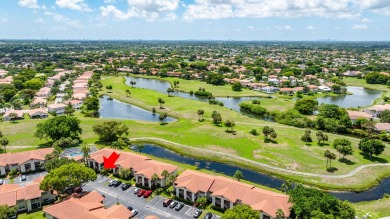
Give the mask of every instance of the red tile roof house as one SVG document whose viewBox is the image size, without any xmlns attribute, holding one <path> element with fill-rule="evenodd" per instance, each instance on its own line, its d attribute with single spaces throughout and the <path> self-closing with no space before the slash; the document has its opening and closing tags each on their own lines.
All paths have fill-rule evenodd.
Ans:
<svg viewBox="0 0 390 219">
<path fill-rule="evenodd" d="M 36 107 L 43 108 L 45 107 L 47 103 L 47 99 L 38 97 L 35 97 L 31 103 L 30 106 L 32 108 Z"/>
<path fill-rule="evenodd" d="M 347 112 L 352 123 L 353 125 L 356 121 L 356 119 L 361 118 L 367 119 L 368 120 L 373 118 L 373 116 L 372 115 L 365 112 L 357 111 L 353 111 L 347 110 Z"/>
<path fill-rule="evenodd" d="M 10 153 L 4 154 L 0 154 L 0 175 L 4 175 L 8 172 L 14 169 L 17 169 L 18 171 L 23 173 L 33 171 L 40 170 L 42 169 L 41 165 L 45 162 L 45 156 L 48 154 L 52 153 L 54 149 L 52 148 L 44 148 L 46 149 L 41 149 L 35 150 L 16 153 L 14 154 Z"/>
<path fill-rule="evenodd" d="M 88 95 L 85 93 L 73 93 L 72 95 L 72 99 L 75 100 L 84 100 L 86 99 Z"/>
<path fill-rule="evenodd" d="M 50 91 L 51 89 L 47 87 L 44 87 L 40 89 L 35 95 L 37 97 L 49 98 L 50 94 Z"/>
<path fill-rule="evenodd" d="M 72 100 L 70 101 L 65 101 L 64 104 L 68 105 L 69 103 L 73 106 L 71 107 L 76 110 L 81 108 L 81 107 L 83 103 L 83 101 L 79 100 Z"/>
<path fill-rule="evenodd" d="M 28 111 L 29 117 L 32 119 L 39 119 L 46 118 L 48 117 L 48 113 L 47 113 L 46 109 L 40 108 L 36 108 L 38 109 L 33 109 Z"/>
<path fill-rule="evenodd" d="M 388 133 L 390 132 L 390 123 L 377 123 L 376 125 L 375 123 L 375 127 L 378 132 L 383 132 L 381 131 Z"/>
<path fill-rule="evenodd" d="M 0 69 L 0 79 L 6 78 L 5 77 L 5 75 L 9 74 L 7 73 L 9 72 L 2 69 Z"/>
<path fill-rule="evenodd" d="M 165 169 L 171 174 L 176 175 L 178 167 L 173 165 L 153 160 L 145 156 L 134 153 L 128 152 L 124 152 L 111 149 L 105 148 L 94 153 L 90 154 L 90 158 L 88 158 L 88 166 L 94 169 L 98 170 L 102 170 L 104 165 L 103 156 L 108 157 L 114 152 L 120 155 L 116 163 L 117 168 L 113 170 L 115 174 L 122 168 L 130 169 L 135 177 L 136 183 L 143 186 L 151 188 L 151 187 L 156 186 L 165 187 L 165 179 L 160 175 Z M 160 179 L 155 181 L 150 180 L 155 173 Z"/>
<path fill-rule="evenodd" d="M 42 204 L 49 203 L 57 198 L 56 196 L 47 191 L 42 191 L 39 187 L 40 183 L 43 179 L 43 176 L 35 179 L 30 183 L 23 186 L 16 184 L 6 184 L 0 185 L 0 205 L 7 205 L 10 207 L 17 206 L 18 213 L 25 211 L 29 212 L 38 209 L 42 208 Z"/>
<path fill-rule="evenodd" d="M 5 121 L 10 121 L 14 119 L 17 120 L 23 119 L 24 113 L 24 111 L 22 110 L 10 110 L 6 112 L 5 113 L 3 116 L 2 120 Z M 12 118 L 10 115 L 12 114 L 10 113 L 15 113 L 17 115 L 16 118 Z"/>
<path fill-rule="evenodd" d="M 363 111 L 370 114 L 374 117 L 378 118 L 382 112 L 386 110 L 390 110 L 390 104 L 386 104 L 382 105 L 375 105 L 368 108 Z"/>
<path fill-rule="evenodd" d="M 95 191 L 93 191 L 80 198 L 71 197 L 70 199 L 61 202 L 50 206 L 44 209 L 46 215 L 46 219 L 127 219 L 131 218 L 132 214 L 125 206 L 121 205 L 114 205 L 108 208 L 107 209 L 103 203 L 104 197 Z"/>
<path fill-rule="evenodd" d="M 51 113 L 55 112 L 57 114 L 63 114 L 65 111 L 65 107 L 66 109 L 67 105 L 60 103 L 58 104 L 52 104 L 48 105 L 48 112 Z"/>
<path fill-rule="evenodd" d="M 285 215 L 289 217 L 291 204 L 288 201 L 289 197 L 285 195 L 257 188 L 251 185 L 239 182 L 232 179 L 220 176 L 214 176 L 190 170 L 187 170 L 178 176 L 174 184 L 175 194 L 178 197 L 193 202 L 199 197 L 206 197 L 212 199 L 212 205 L 218 208 L 225 209 L 233 208 L 235 205 L 244 204 L 248 205 L 255 210 L 260 212 L 260 219 L 266 219 L 275 218 L 277 209 L 282 209 Z"/>
</svg>

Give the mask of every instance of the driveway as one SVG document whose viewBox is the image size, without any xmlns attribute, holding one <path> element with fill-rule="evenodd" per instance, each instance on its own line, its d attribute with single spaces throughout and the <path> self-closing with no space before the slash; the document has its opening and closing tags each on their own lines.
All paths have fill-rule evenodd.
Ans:
<svg viewBox="0 0 390 219">
<path fill-rule="evenodd" d="M 131 187 L 127 190 L 123 192 L 119 185 L 119 187 L 109 187 L 108 183 L 111 179 L 107 177 L 103 176 L 98 176 L 97 180 L 92 182 L 87 183 L 83 188 L 86 191 L 92 191 L 94 190 L 105 196 L 104 204 L 109 207 L 117 203 L 117 201 L 125 206 L 131 206 L 139 212 L 136 217 L 142 219 L 149 215 L 153 215 L 157 216 L 161 219 L 186 219 L 193 218 L 193 214 L 196 208 L 186 205 L 179 211 L 174 210 L 176 209 L 165 208 L 162 203 L 164 199 L 163 197 L 159 196 L 154 197 L 152 200 L 148 201 L 143 197 L 139 197 L 133 193 L 136 187 Z M 220 217 L 214 216 L 213 219 Z"/>
</svg>

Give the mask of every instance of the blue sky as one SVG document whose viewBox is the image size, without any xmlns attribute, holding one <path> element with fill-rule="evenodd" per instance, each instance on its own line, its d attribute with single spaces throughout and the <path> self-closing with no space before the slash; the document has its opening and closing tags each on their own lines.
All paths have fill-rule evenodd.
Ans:
<svg viewBox="0 0 390 219">
<path fill-rule="evenodd" d="M 390 0 L 15 0 L 0 0 L 0 39 L 85 39 L 134 40 L 138 39 L 151 40 L 155 39 L 166 40 L 186 40 L 190 39 L 203 40 L 322 40 L 328 39 L 335 40 L 362 40 L 366 41 L 375 40 L 390 40 Z"/>
</svg>

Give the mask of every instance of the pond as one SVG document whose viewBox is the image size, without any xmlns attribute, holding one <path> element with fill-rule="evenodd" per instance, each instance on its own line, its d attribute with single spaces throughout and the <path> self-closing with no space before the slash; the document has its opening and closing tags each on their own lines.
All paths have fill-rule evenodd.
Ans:
<svg viewBox="0 0 390 219">
<path fill-rule="evenodd" d="M 114 100 L 109 100 L 107 95 L 103 95 L 99 100 L 100 104 L 99 115 L 100 113 L 100 118 L 112 118 L 123 119 L 136 120 L 145 121 L 160 122 L 159 118 L 159 114 L 154 114 L 151 112 L 136 106 L 129 104 L 113 99 Z M 168 116 L 164 121 L 169 122 L 175 121 L 175 119 Z"/>
<path fill-rule="evenodd" d="M 196 165 L 200 169 L 207 169 L 214 172 L 221 173 L 228 176 L 233 176 L 237 169 L 238 170 L 242 171 L 245 180 L 258 184 L 277 189 L 280 189 L 284 181 L 280 179 L 264 174 L 251 170 L 244 168 L 221 163 L 215 162 L 206 161 L 193 158 L 185 157 L 174 152 L 166 149 L 157 145 L 145 144 L 143 150 L 142 148 L 142 153 L 148 154 L 157 157 L 167 159 L 181 163 L 191 165 Z M 340 193 L 333 192 L 329 193 L 342 200 L 347 200 L 351 202 L 356 202 L 376 200 L 382 198 L 385 193 L 390 193 L 390 177 L 381 182 L 378 186 L 374 188 L 360 193 L 348 192 L 338 192 Z M 136 150 L 135 148 L 132 149 Z"/>
<path fill-rule="evenodd" d="M 361 87 L 353 86 L 348 86 L 347 88 L 348 92 L 354 93 L 351 95 L 345 95 L 333 97 L 326 97 L 318 98 L 319 105 L 323 103 L 328 104 L 335 104 L 341 107 L 347 108 L 358 107 L 363 107 L 371 105 L 374 101 L 376 99 L 380 97 L 382 93 L 381 91 L 374 90 Z"/>
</svg>

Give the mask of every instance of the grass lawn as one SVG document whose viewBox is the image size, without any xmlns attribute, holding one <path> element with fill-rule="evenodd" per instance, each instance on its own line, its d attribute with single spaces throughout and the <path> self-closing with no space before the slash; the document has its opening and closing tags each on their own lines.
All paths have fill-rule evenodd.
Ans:
<svg viewBox="0 0 390 219">
<path fill-rule="evenodd" d="M 351 77 L 346 77 L 342 79 L 347 85 L 352 86 L 358 86 L 367 88 L 377 90 L 385 91 L 389 91 L 389 90 L 388 86 L 380 84 L 368 84 L 365 79 L 359 79 Z"/>
<path fill-rule="evenodd" d="M 370 218 L 377 219 L 383 217 L 390 216 L 390 198 L 383 198 L 383 199 L 367 202 L 354 203 L 353 205 L 357 213 L 357 215 L 361 217 L 367 213 L 368 213 L 373 216 L 368 218 Z"/>
<path fill-rule="evenodd" d="M 18 219 L 43 219 L 47 218 L 43 216 L 43 211 L 36 211 L 38 212 L 30 213 L 26 213 L 20 214 L 18 215 Z"/>
<path fill-rule="evenodd" d="M 390 167 L 377 167 L 369 169 L 370 173 L 365 177 L 353 177 L 341 180 L 333 179 L 322 179 L 318 177 L 303 177 L 276 171 L 234 158 L 211 153 L 216 151 L 252 160 L 277 167 L 311 173 L 329 174 L 325 168 L 326 160 L 323 155 L 325 150 L 330 150 L 338 154 L 333 148 L 327 145 L 318 145 L 316 141 L 309 145 L 299 140 L 305 130 L 297 128 L 250 118 L 227 108 L 213 105 L 203 102 L 175 97 L 169 97 L 165 94 L 145 89 L 131 88 L 123 83 L 124 79 L 120 77 L 113 77 L 102 80 L 103 85 L 113 85 L 113 92 L 108 94 L 116 99 L 136 105 L 149 110 L 155 107 L 158 112 L 166 112 L 170 117 L 175 117 L 179 120 L 162 126 L 158 123 L 128 120 L 120 120 L 130 128 L 128 137 L 132 138 L 143 137 L 152 137 L 159 138 L 193 147 L 193 150 L 160 142 L 155 142 L 184 155 L 195 156 L 202 159 L 214 160 L 238 165 L 307 183 L 313 184 L 323 188 L 342 189 L 364 189 L 376 183 L 378 178 L 382 178 L 390 175 Z M 42 120 L 32 120 L 27 118 L 17 123 L 2 122 L 2 133 L 10 139 L 10 145 L 15 146 L 31 145 L 36 146 L 45 141 L 32 137 L 36 124 Z M 363 164 L 381 163 L 390 161 L 390 151 L 388 147 L 380 157 L 370 160 L 366 159 L 359 152 L 357 147 L 359 139 L 328 133 L 330 143 L 337 138 L 347 138 L 351 140 L 354 148 L 354 154 L 347 157 L 350 162 L 342 163 L 337 160 L 331 163 L 337 170 L 332 174 L 342 174 L 347 173 Z M 108 119 L 85 118 L 77 111 L 75 115 L 80 118 L 83 131 L 82 138 L 85 144 L 96 144 L 98 139 L 92 131 L 92 126 L 100 122 L 114 120 Z M 229 119 L 236 122 L 236 136 L 226 132 L 226 128 L 214 125 L 211 121 L 211 113 L 214 109 L 222 115 L 223 120 Z M 261 134 L 261 129 L 267 125 L 274 128 L 278 135 L 275 142 L 264 143 L 264 136 L 254 136 L 248 133 L 255 127 Z M 198 122 L 197 109 L 204 109 L 205 122 Z M 159 109 L 158 97 L 165 99 L 164 109 Z M 266 107 L 278 107 L 265 100 L 261 102 Z M 131 98 L 126 97 L 125 90 L 131 89 Z M 201 152 L 196 148 L 207 149 L 210 153 Z M 315 132 L 311 135 L 315 140 Z M 293 104 L 286 101 L 285 105 Z"/>
</svg>

